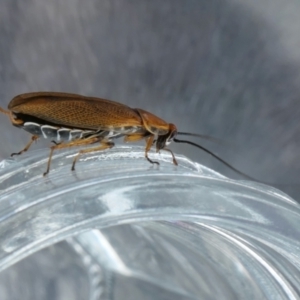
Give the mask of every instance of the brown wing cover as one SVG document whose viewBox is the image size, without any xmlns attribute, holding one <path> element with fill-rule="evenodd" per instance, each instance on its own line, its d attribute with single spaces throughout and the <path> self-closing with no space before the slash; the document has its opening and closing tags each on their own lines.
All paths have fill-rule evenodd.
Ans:
<svg viewBox="0 0 300 300">
<path fill-rule="evenodd" d="M 19 113 L 31 116 L 56 124 L 75 128 L 92 129 L 96 130 L 101 129 L 107 129 L 110 127 L 137 126 L 142 126 L 142 120 L 138 113 L 129 107 L 120 103 L 104 99 L 83 96 L 74 94 L 47 92 L 34 93 L 22 94 L 13 98 L 8 106 L 9 110 L 10 110 L 17 114 Z"/>
</svg>

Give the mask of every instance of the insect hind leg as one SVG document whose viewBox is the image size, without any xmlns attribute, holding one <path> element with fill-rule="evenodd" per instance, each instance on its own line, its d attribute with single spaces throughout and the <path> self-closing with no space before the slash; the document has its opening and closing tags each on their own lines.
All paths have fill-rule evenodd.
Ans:
<svg viewBox="0 0 300 300">
<path fill-rule="evenodd" d="M 13 125 L 17 126 L 21 126 L 24 122 L 23 120 L 16 118 L 12 112 L 4 109 L 0 107 L 0 112 L 9 116 L 9 118 Z"/>
<path fill-rule="evenodd" d="M 0 107 L 0 112 L 2 113 L 10 116 L 11 114 L 11 112 Z"/>
<path fill-rule="evenodd" d="M 107 149 L 114 147 L 115 144 L 113 142 L 107 141 L 100 141 L 101 144 L 95 147 L 87 149 L 80 150 L 74 159 L 73 162 L 71 170 L 74 171 L 75 169 L 75 165 L 78 160 L 80 156 L 81 155 L 87 153 L 98 151 L 99 151 Z"/>
<path fill-rule="evenodd" d="M 19 155 L 25 152 L 29 149 L 33 142 L 37 140 L 39 137 L 35 135 L 34 134 L 31 138 L 30 142 L 20 151 L 16 153 L 12 153 L 11 156 L 12 157 L 16 155 Z"/>
<path fill-rule="evenodd" d="M 59 143 L 50 147 L 50 152 L 48 160 L 46 172 L 43 173 L 43 176 L 46 176 L 49 172 L 52 158 L 54 150 L 68 148 L 78 146 L 82 146 L 92 144 L 100 140 L 99 139 L 98 137 L 93 137 L 91 138 L 90 138 L 82 140 L 77 140 L 67 143 Z"/>
</svg>

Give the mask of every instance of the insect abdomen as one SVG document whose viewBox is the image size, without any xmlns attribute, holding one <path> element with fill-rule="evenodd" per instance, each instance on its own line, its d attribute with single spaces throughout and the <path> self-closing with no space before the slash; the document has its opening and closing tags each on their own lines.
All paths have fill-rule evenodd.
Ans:
<svg viewBox="0 0 300 300">
<path fill-rule="evenodd" d="M 31 134 L 43 137 L 46 139 L 51 139 L 58 142 L 67 141 L 71 141 L 83 138 L 86 135 L 93 134 L 94 132 L 95 131 L 91 131 L 76 129 L 65 128 L 48 125 L 41 125 L 37 123 L 31 122 L 25 122 L 23 125 L 23 129 Z"/>
<path fill-rule="evenodd" d="M 92 135 L 109 139 L 114 138 L 120 137 L 120 136 L 132 133 L 139 132 L 144 132 L 138 127 L 125 127 L 113 128 L 113 127 L 109 130 L 100 130 L 96 131 L 90 130 L 74 129 L 61 127 L 50 125 L 45 125 L 47 124 L 42 125 L 34 122 L 25 122 L 22 127 L 26 131 L 34 135 L 42 137 L 46 139 L 51 139 L 57 142 L 65 142 L 70 141 L 87 138 Z"/>
</svg>

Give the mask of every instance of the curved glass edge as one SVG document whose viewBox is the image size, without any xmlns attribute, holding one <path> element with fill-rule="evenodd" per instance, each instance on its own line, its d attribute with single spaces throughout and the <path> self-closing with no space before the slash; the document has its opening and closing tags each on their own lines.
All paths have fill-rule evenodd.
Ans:
<svg viewBox="0 0 300 300">
<path fill-rule="evenodd" d="M 75 173 L 70 171 L 71 162 L 77 152 L 76 150 L 63 151 L 54 155 L 49 176 L 42 177 L 48 157 L 46 150 L 39 150 L 13 160 L 6 160 L 0 172 L 0 271 L 36 251 L 61 240 L 87 230 L 135 222 L 155 220 L 200 222 L 225 228 L 238 228 L 251 235 L 251 231 L 256 226 L 270 235 L 270 243 L 274 243 L 291 254 L 297 255 L 300 237 L 298 226 L 300 218 L 300 212 L 298 204 L 286 195 L 273 188 L 252 182 L 232 180 L 189 160 L 185 156 L 176 155 L 179 166 L 174 166 L 170 155 L 166 153 L 161 155 L 151 152 L 150 157 L 157 160 L 161 163 L 159 167 L 151 165 L 144 159 L 144 147 L 117 147 L 109 151 L 94 153 L 83 156 L 78 163 Z"/>
<path fill-rule="evenodd" d="M 115 167 L 120 167 L 120 165 L 112 166 L 117 162 L 121 164 L 125 161 L 124 165 L 130 169 L 130 162 L 134 161 L 134 168 L 138 167 L 138 170 L 142 170 L 146 172 L 163 170 L 167 167 L 179 173 L 192 172 L 204 176 L 220 178 L 239 184 L 250 186 L 283 198 L 287 201 L 295 203 L 297 205 L 296 201 L 283 192 L 272 186 L 253 181 L 246 180 L 242 179 L 238 180 L 231 179 L 210 168 L 191 160 L 184 156 L 179 154 L 175 154 L 176 158 L 179 162 L 179 166 L 174 166 L 172 162 L 172 156 L 167 152 L 157 153 L 151 149 L 149 153 L 151 158 L 159 162 L 160 166 L 149 164 L 145 158 L 144 152 L 145 148 L 140 146 L 117 146 L 106 151 L 96 152 L 83 155 L 79 158 L 74 172 L 71 171 L 71 165 L 74 158 L 78 153 L 78 150 L 68 149 L 55 152 L 52 158 L 50 173 L 45 178 L 47 179 L 56 177 L 63 167 L 65 172 L 69 166 L 69 175 L 72 176 L 86 174 L 86 171 L 92 163 L 94 168 L 98 165 L 100 170 L 104 160 L 106 166 L 109 164 L 105 161 L 112 161 L 110 168 L 114 177 L 115 173 Z M 33 177 L 41 175 L 45 172 L 48 159 L 49 149 L 40 149 L 12 157 L 0 161 L 0 184 L 3 182 L 4 184 L 0 186 L 0 194 L 5 188 L 5 182 L 10 181 L 10 185 L 14 185 L 14 176 L 17 174 L 23 176 L 24 181 Z M 22 181 L 19 177 L 17 181 Z M 140 163 L 136 164 L 137 159 Z"/>
<path fill-rule="evenodd" d="M 296 299 L 300 291 L 298 287 L 299 271 L 292 260 L 287 258 L 275 249 L 256 240 L 222 228 L 222 223 L 218 227 L 202 223 L 195 223 L 176 221 L 178 222 L 143 222 L 90 231 L 79 235 L 73 238 L 87 251 L 95 262 L 104 269 L 130 278 L 134 281 L 143 281 L 177 294 L 179 299 L 185 298 L 194 299 L 196 294 L 200 298 L 211 299 L 273 299 L 274 294 L 281 299 Z"/>
</svg>

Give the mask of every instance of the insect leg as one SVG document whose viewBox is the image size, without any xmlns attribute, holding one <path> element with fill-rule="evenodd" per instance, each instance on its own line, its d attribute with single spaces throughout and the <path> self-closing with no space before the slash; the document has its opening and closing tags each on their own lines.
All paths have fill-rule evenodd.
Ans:
<svg viewBox="0 0 300 300">
<path fill-rule="evenodd" d="M 4 109 L 0 107 L 0 112 L 9 116 L 10 120 L 11 121 L 13 125 L 19 126 L 23 124 L 25 122 L 21 120 L 16 118 L 15 117 L 13 113 L 11 111 L 5 110 Z"/>
<path fill-rule="evenodd" d="M 153 144 L 154 139 L 154 135 L 152 135 L 146 139 L 145 157 L 151 164 L 155 164 L 159 165 L 159 162 L 155 161 L 153 161 L 148 157 L 148 153 L 151 148 Z"/>
<path fill-rule="evenodd" d="M 75 158 L 74 158 L 71 170 L 74 171 L 75 169 L 75 165 L 77 161 L 81 154 L 88 153 L 92 152 L 99 151 L 111 148 L 114 146 L 114 142 L 104 141 L 99 142 L 101 143 L 100 145 L 92 148 L 80 150 Z"/>
<path fill-rule="evenodd" d="M 124 142 L 135 142 L 141 140 L 145 138 L 145 134 L 132 134 L 130 135 L 126 135 L 124 138 Z"/>
<path fill-rule="evenodd" d="M 51 162 L 52 157 L 54 150 L 59 149 L 67 148 L 72 147 L 79 146 L 92 144 L 98 141 L 99 141 L 99 137 L 94 137 L 90 138 L 81 140 L 77 140 L 67 143 L 63 143 L 51 146 L 50 149 L 50 153 L 47 165 L 47 167 L 46 172 L 42 175 L 46 176 L 49 173 Z"/>
<path fill-rule="evenodd" d="M 161 149 L 169 152 L 170 152 L 172 156 L 173 160 L 173 164 L 177 166 L 178 164 L 176 159 L 173 153 L 170 149 L 166 148 Z"/>
<path fill-rule="evenodd" d="M 30 147 L 34 141 L 36 141 L 39 137 L 35 135 L 34 134 L 31 138 L 30 142 L 26 145 L 24 149 L 16 153 L 12 153 L 11 156 L 12 157 L 16 155 L 18 155 L 22 154 L 22 153 L 27 151 Z"/>
<path fill-rule="evenodd" d="M 11 114 L 11 112 L 0 107 L 0 112 L 4 114 L 9 115 Z"/>
</svg>

